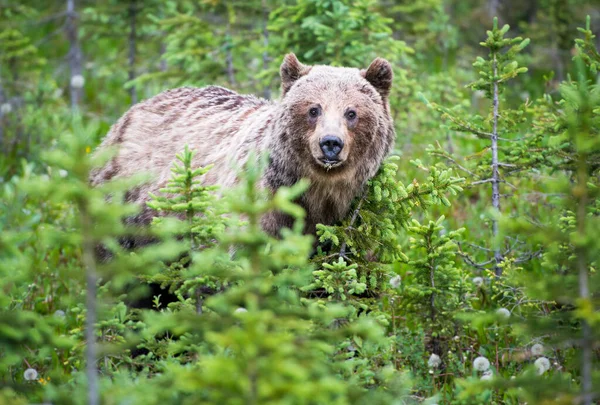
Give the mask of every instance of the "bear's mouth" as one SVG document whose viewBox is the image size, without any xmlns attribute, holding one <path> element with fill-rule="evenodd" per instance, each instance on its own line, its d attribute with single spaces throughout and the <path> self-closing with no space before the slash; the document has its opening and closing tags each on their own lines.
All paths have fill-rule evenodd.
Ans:
<svg viewBox="0 0 600 405">
<path fill-rule="evenodd" d="M 327 171 L 340 167 L 345 162 L 342 160 L 336 159 L 332 159 L 322 158 L 317 160 L 321 167 L 322 167 Z"/>
</svg>

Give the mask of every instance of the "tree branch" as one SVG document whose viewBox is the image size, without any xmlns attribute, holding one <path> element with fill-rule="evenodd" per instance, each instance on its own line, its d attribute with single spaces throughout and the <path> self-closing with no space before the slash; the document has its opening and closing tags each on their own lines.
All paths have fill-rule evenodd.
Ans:
<svg viewBox="0 0 600 405">
<path fill-rule="evenodd" d="M 357 218 L 363 202 L 367 194 L 365 189 L 358 203 L 356 208 L 353 213 L 351 220 L 346 230 L 349 230 L 353 225 Z M 344 241 L 341 246 L 339 256 L 345 258 L 343 259 L 347 259 L 346 252 L 347 243 Z"/>
</svg>

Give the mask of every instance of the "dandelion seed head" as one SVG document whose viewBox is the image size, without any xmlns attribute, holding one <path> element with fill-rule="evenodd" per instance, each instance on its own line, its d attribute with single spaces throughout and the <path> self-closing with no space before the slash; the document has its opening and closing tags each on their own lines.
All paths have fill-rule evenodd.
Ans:
<svg viewBox="0 0 600 405">
<path fill-rule="evenodd" d="M 434 353 L 433 355 L 432 353 L 428 361 L 428 366 L 434 368 L 436 368 L 440 366 L 441 364 L 441 359 L 438 355 Z"/>
<path fill-rule="evenodd" d="M 492 374 L 491 370 L 487 370 L 480 378 L 480 380 L 484 381 L 488 381 L 493 379 L 493 372 Z"/>
<path fill-rule="evenodd" d="M 550 369 L 550 361 L 545 357 L 539 357 L 534 363 L 534 365 L 539 375 L 543 374 Z"/>
<path fill-rule="evenodd" d="M 0 105 L 0 112 L 3 114 L 1 115 L 6 115 L 10 113 L 12 110 L 12 105 L 9 103 L 2 103 L 4 104 Z"/>
<path fill-rule="evenodd" d="M 531 348 L 531 354 L 535 356 L 540 356 L 543 354 L 544 350 L 544 348 L 542 344 L 536 343 L 538 344 L 534 344 Z"/>
<path fill-rule="evenodd" d="M 389 284 L 390 282 L 391 287 L 395 289 L 399 287 L 401 284 L 401 276 L 397 275 L 396 276 L 391 278 Z"/>
<path fill-rule="evenodd" d="M 485 371 L 489 369 L 490 367 L 490 363 L 489 361 L 486 357 L 480 356 L 476 358 L 475 358 L 473 362 L 473 368 L 477 370 L 478 371 Z"/>
<path fill-rule="evenodd" d="M 511 316 L 511 312 L 507 309 L 505 308 L 498 308 L 496 312 L 498 315 L 503 317 L 504 318 L 508 318 Z"/>
<path fill-rule="evenodd" d="M 54 312 L 54 316 L 58 318 L 64 318 L 65 316 L 65 312 L 62 310 L 57 310 Z"/>
<path fill-rule="evenodd" d="M 72 87 L 76 89 L 82 89 L 85 83 L 85 78 L 81 75 L 76 75 L 71 77 L 71 83 L 70 81 L 71 87 Z"/>
<path fill-rule="evenodd" d="M 479 287 L 479 286 L 483 285 L 484 280 L 483 279 L 482 277 L 474 277 L 472 280 L 473 284 L 474 284 Z"/>
<path fill-rule="evenodd" d="M 36 380 L 38 375 L 38 371 L 32 368 L 29 368 L 25 370 L 24 375 L 25 380 L 30 381 Z"/>
</svg>

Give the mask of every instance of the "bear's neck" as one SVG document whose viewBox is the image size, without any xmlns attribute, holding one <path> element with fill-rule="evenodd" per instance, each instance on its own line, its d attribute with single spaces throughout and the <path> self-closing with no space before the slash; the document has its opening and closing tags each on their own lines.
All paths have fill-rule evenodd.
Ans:
<svg viewBox="0 0 600 405">
<path fill-rule="evenodd" d="M 316 178 L 302 172 L 302 168 L 306 167 L 306 163 L 293 161 L 289 156 L 298 156 L 288 151 L 273 147 L 268 166 L 265 173 L 264 186 L 274 193 L 281 187 L 289 187 L 297 183 L 301 178 L 306 177 L 310 180 L 309 189 L 295 202 L 305 209 L 306 213 L 305 233 L 314 233 L 316 229 L 316 224 L 320 223 L 330 225 L 342 220 L 347 214 L 352 202 L 360 193 L 366 181 L 366 177 L 357 172 L 350 176 L 336 177 L 323 176 Z"/>
<path fill-rule="evenodd" d="M 305 209 L 307 213 L 305 229 L 307 233 L 315 233 L 317 224 L 332 225 L 344 219 L 348 213 L 352 202 L 361 192 L 363 185 L 357 181 L 317 181 L 312 182 L 307 190 L 301 198 L 299 202 Z"/>
</svg>

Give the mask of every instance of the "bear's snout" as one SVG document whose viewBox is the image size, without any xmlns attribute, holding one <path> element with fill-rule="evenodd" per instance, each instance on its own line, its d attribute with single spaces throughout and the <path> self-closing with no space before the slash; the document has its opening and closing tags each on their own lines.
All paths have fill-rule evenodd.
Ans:
<svg viewBox="0 0 600 405">
<path fill-rule="evenodd" d="M 324 155 L 326 160 L 335 161 L 339 160 L 339 155 L 343 148 L 344 144 L 341 138 L 337 136 L 331 135 L 327 135 L 321 140 L 319 144 L 322 151 Z"/>
</svg>

